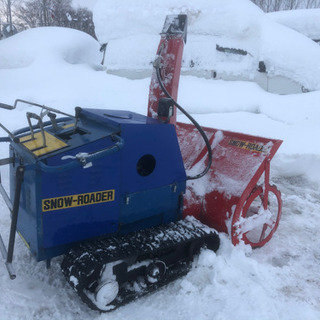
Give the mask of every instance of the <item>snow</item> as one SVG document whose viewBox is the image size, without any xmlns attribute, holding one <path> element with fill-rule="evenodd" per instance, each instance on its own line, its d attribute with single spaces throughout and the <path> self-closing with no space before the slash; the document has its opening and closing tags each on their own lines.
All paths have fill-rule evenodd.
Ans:
<svg viewBox="0 0 320 320">
<path fill-rule="evenodd" d="M 170 1 L 142 0 L 136 1 L 132 4 L 126 0 L 109 0 L 107 1 L 98 1 L 94 9 L 95 32 L 100 43 L 108 43 L 106 54 L 106 64 L 111 72 L 123 75 L 123 70 L 131 70 L 135 77 L 140 73 L 141 78 L 151 73 L 154 54 L 153 48 L 157 46 L 159 33 L 162 29 L 164 17 L 168 14 L 188 13 L 188 38 L 182 67 L 184 72 L 212 77 L 212 73 L 216 71 L 217 77 L 253 80 L 262 76 L 257 72 L 259 61 L 264 61 L 269 77 L 282 76 L 312 91 L 320 89 L 320 47 L 310 39 L 295 31 L 274 21 L 248 0 L 224 0 L 204 1 L 180 0 Z M 249 53 L 245 55 L 223 53 L 216 50 L 216 46 L 245 50 Z M 124 47 L 128 48 L 121 55 L 117 54 Z"/>
<path fill-rule="evenodd" d="M 273 20 L 277 22 L 293 29 L 297 31 L 314 40 L 320 40 L 320 27 L 318 23 L 320 16 L 320 9 L 302 9 L 296 10 L 291 11 L 291 10 L 268 13 L 268 17 Z"/>
<path fill-rule="evenodd" d="M 221 233 L 221 247 L 217 253 L 204 250 L 196 260 L 191 271 L 185 276 L 162 289 L 116 310 L 109 314 L 100 314 L 90 310 L 80 302 L 73 290 L 67 284 L 60 270 L 60 258 L 54 259 L 50 270 L 46 270 L 44 262 L 38 263 L 32 258 L 21 239 L 17 237 L 14 259 L 14 266 L 18 275 L 16 280 L 10 281 L 4 264 L 0 263 L 0 318 L 8 320 L 21 319 L 78 319 L 121 320 L 126 319 L 225 320 L 234 319 L 245 320 L 268 319 L 295 320 L 306 319 L 320 319 L 320 243 L 319 233 L 320 191 L 320 125 L 320 91 L 284 96 L 268 93 L 252 82 L 213 80 L 182 75 L 179 90 L 179 102 L 201 125 L 285 140 L 271 163 L 272 182 L 282 191 L 283 211 L 279 228 L 269 243 L 262 248 L 254 250 L 242 244 L 236 247 L 232 246 L 227 236 Z M 100 65 L 99 43 L 85 34 L 73 30 L 58 28 L 40 28 L 25 31 L 0 42 L 0 102 L 10 104 L 17 98 L 28 100 L 72 113 L 75 106 L 131 110 L 139 113 L 146 114 L 150 78 L 132 80 L 108 74 Z M 154 7 L 141 0 L 133 4 L 123 0 L 111 1 L 100 0 L 96 8 L 107 2 L 113 5 L 105 25 L 111 43 L 136 36 L 146 40 L 154 32 L 158 41 L 146 41 L 145 46 L 150 45 L 150 60 L 154 57 L 165 14 L 163 10 L 167 6 L 170 12 L 176 12 L 173 5 L 191 13 L 195 29 L 200 37 L 203 30 L 210 30 L 212 23 L 220 26 L 219 32 L 233 31 L 232 36 L 239 41 L 246 42 L 249 34 L 259 41 L 260 56 L 267 58 L 284 73 L 300 76 L 308 83 L 319 83 L 320 74 L 317 61 L 310 72 L 316 50 L 302 35 L 269 21 L 261 11 L 245 0 L 223 1 L 171 1 L 163 0 Z M 0 121 L 12 131 L 27 125 L 25 112 L 34 109 L 22 105 L 13 111 L 0 109 Z M 9 235 L 10 219 L 4 201 L 0 198 L 0 231 L 6 243 Z M 124 41 L 117 43 L 120 47 L 113 59 L 125 60 L 128 51 Z M 289 38 L 282 47 L 287 49 L 295 42 L 294 51 L 281 49 L 278 43 L 281 39 L 279 29 Z M 146 37 L 138 30 L 148 30 L 148 12 L 156 24 Z M 2 181 L 7 189 L 9 178 L 5 167 L 1 167 Z M 1 159 L 8 156 L 8 144 L 0 143 Z M 138 34 L 124 35 L 126 25 L 131 28 Z M 212 18 L 214 10 L 220 13 L 220 22 Z M 118 24 L 108 20 L 114 14 L 119 19 Z M 299 57 L 305 55 L 308 42 L 308 59 Z M 185 49 L 192 44 L 190 36 Z M 179 121 L 186 121 L 183 115 L 179 115 Z M 203 41 L 196 44 L 201 50 Z M 233 23 L 227 23 L 234 18 Z"/>
<path fill-rule="evenodd" d="M 98 0 L 73 0 L 72 3 L 73 6 L 76 7 L 80 6 L 82 7 L 86 7 L 90 9 L 91 10 L 93 9 L 97 1 Z"/>
<path fill-rule="evenodd" d="M 55 27 L 42 27 L 44 28 L 30 29 L 17 35 L 13 38 L 8 38 L 1 46 L 1 50 L 0 69 L 25 68 L 35 63 L 43 67 L 47 65 L 49 60 L 51 65 L 56 62 L 60 67 L 62 62 L 69 64 L 89 63 L 99 64 L 100 61 L 99 46 L 93 38 L 81 32 L 70 29 Z"/>
</svg>

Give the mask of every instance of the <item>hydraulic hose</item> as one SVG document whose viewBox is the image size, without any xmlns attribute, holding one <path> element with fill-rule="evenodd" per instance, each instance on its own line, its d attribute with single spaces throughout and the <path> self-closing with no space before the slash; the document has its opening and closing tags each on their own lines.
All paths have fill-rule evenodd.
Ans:
<svg viewBox="0 0 320 320">
<path fill-rule="evenodd" d="M 173 104 L 192 122 L 197 129 L 201 135 L 206 145 L 208 152 L 208 163 L 205 169 L 200 173 L 195 176 L 187 176 L 187 180 L 193 180 L 198 179 L 204 176 L 209 170 L 211 166 L 212 162 L 212 151 L 211 146 L 209 140 L 207 136 L 201 127 L 195 119 L 180 105 L 175 101 L 166 89 L 163 83 L 161 76 L 160 58 L 158 55 L 158 61 L 155 61 L 154 66 L 156 70 L 156 74 L 158 82 L 162 90 L 167 97 L 172 100 Z"/>
</svg>

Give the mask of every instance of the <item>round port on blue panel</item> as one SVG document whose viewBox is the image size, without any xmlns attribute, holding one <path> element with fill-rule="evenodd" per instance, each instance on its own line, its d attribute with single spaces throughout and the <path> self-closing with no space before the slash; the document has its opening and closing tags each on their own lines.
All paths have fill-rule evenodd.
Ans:
<svg viewBox="0 0 320 320">
<path fill-rule="evenodd" d="M 143 156 L 142 156 L 137 163 L 137 171 L 139 175 L 143 176 L 147 176 L 151 174 L 154 170 L 156 165 L 156 160 L 153 155 L 148 154 Z"/>
</svg>

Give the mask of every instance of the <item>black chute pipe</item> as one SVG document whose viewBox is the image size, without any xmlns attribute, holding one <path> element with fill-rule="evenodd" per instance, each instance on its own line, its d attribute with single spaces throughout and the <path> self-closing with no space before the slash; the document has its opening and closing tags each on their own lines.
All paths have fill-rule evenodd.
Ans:
<svg viewBox="0 0 320 320">
<path fill-rule="evenodd" d="M 160 71 L 160 67 L 159 65 L 155 65 L 157 79 L 162 90 L 167 97 L 172 100 L 173 104 L 192 122 L 197 129 L 201 135 L 206 145 L 208 152 L 208 163 L 206 167 L 202 172 L 195 176 L 187 176 L 187 180 L 193 180 L 198 179 L 204 176 L 209 170 L 211 166 L 212 162 L 212 151 L 211 146 L 209 140 L 207 136 L 201 127 L 195 119 L 181 106 L 176 102 L 168 92 L 165 87 L 162 80 Z"/>
</svg>

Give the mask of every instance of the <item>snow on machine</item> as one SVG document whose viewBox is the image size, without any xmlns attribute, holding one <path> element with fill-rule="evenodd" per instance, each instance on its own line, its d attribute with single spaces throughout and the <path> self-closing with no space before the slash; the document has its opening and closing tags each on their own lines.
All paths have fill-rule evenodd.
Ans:
<svg viewBox="0 0 320 320">
<path fill-rule="evenodd" d="M 220 243 L 218 232 L 227 232 L 235 245 L 242 241 L 254 247 L 260 247 L 270 240 L 278 225 L 281 213 L 281 195 L 275 186 L 269 184 L 270 161 L 281 144 L 280 140 L 267 139 L 209 128 L 203 128 L 176 102 L 183 49 L 186 39 L 187 15 L 167 16 L 161 35 L 150 86 L 148 116 L 128 111 L 76 108 L 74 115 L 24 100 L 18 99 L 13 106 L 0 103 L 0 107 L 11 110 L 23 103 L 42 108 L 40 114 L 27 112 L 28 126 L 11 133 L 4 125 L 0 124 L 7 136 L 0 138 L 0 142 L 9 142 L 9 157 L 0 160 L 0 166 L 8 165 L 10 174 L 10 196 L 0 182 L 0 192 L 11 213 L 11 227 L 7 248 L 0 234 L 0 249 L 11 279 L 16 277 L 12 262 L 16 232 L 18 233 L 37 261 L 47 261 L 48 267 L 52 258 L 63 255 L 61 267 L 66 279 L 88 306 L 99 311 L 110 311 L 138 297 L 154 290 L 187 273 L 194 257 L 202 247 L 217 251 Z M 176 123 L 176 112 L 177 108 L 189 118 L 192 124 Z M 204 192 L 199 192 L 199 185 L 206 187 Z"/>
</svg>

